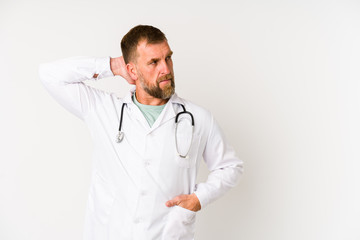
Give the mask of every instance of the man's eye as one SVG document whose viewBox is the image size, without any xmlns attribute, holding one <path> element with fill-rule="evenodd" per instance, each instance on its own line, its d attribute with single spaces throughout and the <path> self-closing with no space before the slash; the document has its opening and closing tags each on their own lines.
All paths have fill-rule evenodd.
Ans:
<svg viewBox="0 0 360 240">
<path fill-rule="evenodd" d="M 156 64 L 157 62 L 158 61 L 153 61 L 149 64 Z"/>
<path fill-rule="evenodd" d="M 165 60 L 170 60 L 171 58 L 171 56 L 169 56 L 165 58 L 167 59 Z"/>
</svg>

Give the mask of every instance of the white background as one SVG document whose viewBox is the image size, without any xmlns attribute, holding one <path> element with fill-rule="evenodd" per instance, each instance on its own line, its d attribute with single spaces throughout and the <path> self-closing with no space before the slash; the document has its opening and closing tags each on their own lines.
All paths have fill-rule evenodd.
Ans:
<svg viewBox="0 0 360 240">
<path fill-rule="evenodd" d="M 80 240 L 90 177 L 92 145 L 86 125 L 55 102 L 41 85 L 37 72 L 39 63 L 72 56 L 121 56 L 119 43 L 123 35 L 136 24 L 152 24 L 165 32 L 173 51 L 177 93 L 212 111 L 241 159 L 245 160 L 245 172 L 239 185 L 222 198 L 198 213 L 196 240 L 225 240 L 360 240 L 360 72 L 360 1 L 268 1 L 264 0 L 234 1 L 182 1 L 178 4 L 172 4 L 167 1 L 55 1 L 22 1 L 0 0 L 0 63 L 1 73 L 0 104 L 0 240 Z M 130 88 L 122 78 L 103 79 L 95 86 L 117 92 L 122 97 Z M 199 181 L 206 180 L 207 169 L 202 165 Z"/>
</svg>

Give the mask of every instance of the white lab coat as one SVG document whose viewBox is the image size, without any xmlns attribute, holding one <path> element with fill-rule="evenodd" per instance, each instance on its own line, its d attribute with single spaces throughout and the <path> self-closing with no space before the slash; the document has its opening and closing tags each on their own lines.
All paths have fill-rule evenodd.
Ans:
<svg viewBox="0 0 360 240">
<path fill-rule="evenodd" d="M 99 74 L 98 79 L 112 76 L 109 57 L 99 58 L 75 57 L 40 65 L 39 73 L 42 83 L 49 92 L 60 104 L 85 122 L 89 129 L 94 143 L 92 180 L 87 205 L 84 232 L 84 240 L 123 240 L 132 239 L 141 240 L 170 240 L 174 239 L 189 240 L 194 239 L 196 212 L 177 206 L 167 208 L 164 203 L 178 195 L 195 193 L 200 201 L 202 209 L 236 185 L 241 174 L 243 162 L 237 158 L 233 149 L 226 141 L 222 132 L 210 112 L 174 94 L 170 99 L 154 124 L 150 128 L 144 116 L 131 99 L 134 88 L 123 98 L 118 98 L 112 93 L 108 93 L 85 85 L 82 81 L 92 79 L 95 73 Z M 195 122 L 193 139 L 187 159 L 180 158 L 177 153 L 175 143 L 175 115 L 183 109 L 178 103 L 184 104 L 187 110 L 193 114 Z M 178 141 L 179 150 L 185 153 L 191 138 L 191 127 L 186 124 L 179 124 Z M 200 162 L 203 158 L 210 172 L 206 182 L 195 184 Z M 121 143 L 116 143 L 116 136 L 118 132 L 121 107 L 124 102 L 128 104 L 124 107 L 123 128 L 125 136 Z"/>
</svg>

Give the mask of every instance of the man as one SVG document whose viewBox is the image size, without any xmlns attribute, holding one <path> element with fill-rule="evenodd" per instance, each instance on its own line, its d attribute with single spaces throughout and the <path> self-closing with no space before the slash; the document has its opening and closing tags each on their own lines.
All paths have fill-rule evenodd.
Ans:
<svg viewBox="0 0 360 240">
<path fill-rule="evenodd" d="M 236 185 L 242 172 L 242 161 L 237 158 L 233 149 L 226 141 L 222 132 L 210 112 L 176 95 L 175 88 L 172 53 L 165 35 L 158 29 L 152 26 L 140 25 L 130 30 L 121 40 L 122 57 L 114 58 L 71 58 L 41 65 L 39 71 L 41 80 L 45 87 L 58 102 L 85 122 L 90 130 L 95 145 L 91 186 L 88 200 L 84 236 L 85 240 L 142 239 L 147 240 L 194 239 L 196 212 L 205 207 Z M 125 98 L 119 99 L 113 94 L 89 87 L 82 82 L 88 79 L 96 79 L 119 75 L 135 86 Z M 210 171 L 207 182 L 196 184 L 196 177 L 202 157 Z"/>
</svg>

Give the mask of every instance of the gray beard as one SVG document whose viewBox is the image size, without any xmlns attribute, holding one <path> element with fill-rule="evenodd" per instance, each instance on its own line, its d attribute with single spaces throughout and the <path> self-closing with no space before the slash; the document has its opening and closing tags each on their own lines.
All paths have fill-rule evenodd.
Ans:
<svg viewBox="0 0 360 240">
<path fill-rule="evenodd" d="M 160 88 L 159 84 L 157 81 L 155 86 L 151 86 L 147 85 L 142 77 L 141 78 L 141 82 L 140 80 L 141 85 L 145 92 L 149 94 L 151 96 L 160 99 L 169 99 L 175 92 L 175 86 L 174 77 L 172 77 L 170 86 L 166 86 L 164 89 L 164 90 Z"/>
</svg>

